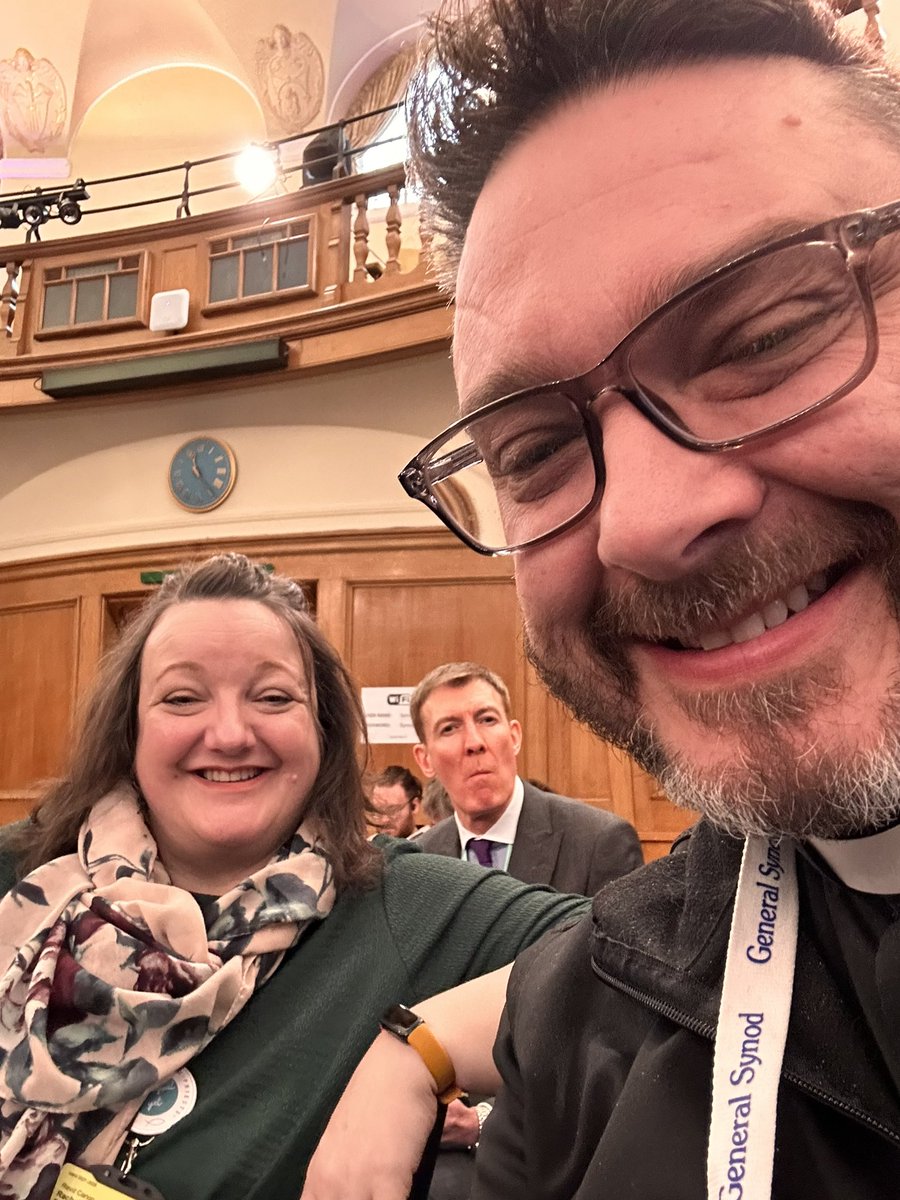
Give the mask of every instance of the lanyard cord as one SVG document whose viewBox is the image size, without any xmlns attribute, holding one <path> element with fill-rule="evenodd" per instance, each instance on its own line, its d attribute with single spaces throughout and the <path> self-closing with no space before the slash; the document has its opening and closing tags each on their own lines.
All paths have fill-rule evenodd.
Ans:
<svg viewBox="0 0 900 1200">
<path fill-rule="evenodd" d="M 775 1142 L 777 1095 L 791 1005 L 797 936 L 798 900 L 794 844 L 790 840 L 749 836 L 744 848 L 727 952 L 714 1053 L 712 1107 L 707 1166 L 707 1200 L 770 1200 Z"/>
</svg>

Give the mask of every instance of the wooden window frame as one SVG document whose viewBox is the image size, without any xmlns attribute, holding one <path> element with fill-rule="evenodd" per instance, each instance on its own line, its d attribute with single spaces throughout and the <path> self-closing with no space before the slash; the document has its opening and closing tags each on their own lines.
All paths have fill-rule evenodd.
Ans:
<svg viewBox="0 0 900 1200">
<path fill-rule="evenodd" d="M 40 321 L 44 316 L 47 288 L 66 281 L 65 272 L 72 268 L 86 267 L 95 262 L 100 264 L 115 260 L 120 263 L 126 259 L 137 258 L 137 267 L 101 273 L 96 277 L 104 279 L 104 309 L 108 308 L 110 278 L 118 274 L 137 274 L 136 313 L 130 316 L 45 328 L 41 325 L 34 333 L 35 341 L 57 338 L 69 338 L 86 334 L 98 334 L 148 327 L 149 285 L 148 254 L 146 250 L 130 250 L 126 253 L 105 255 L 101 259 L 96 251 L 89 257 L 54 262 L 50 259 L 41 265 L 39 285 L 40 291 Z M 63 280 L 46 280 L 47 271 L 63 271 Z M 85 278 L 91 276 L 73 276 L 69 282 Z"/>
<path fill-rule="evenodd" d="M 203 316 L 279 303 L 291 299 L 317 295 L 317 269 L 318 213 L 307 213 L 293 216 L 278 221 L 225 232 L 207 238 L 207 262 L 205 292 L 206 302 L 200 311 Z M 243 252 L 251 247 L 233 248 L 233 242 L 245 238 L 250 238 L 263 232 L 305 223 L 307 227 L 306 239 L 308 247 L 308 283 L 294 287 L 215 301 L 209 300 L 212 277 L 212 262 L 219 254 L 214 255 L 212 249 L 214 243 L 227 241 L 230 247 L 220 255 L 235 253 L 239 255 L 239 288 L 243 286 L 244 270 Z M 274 239 L 266 244 L 276 246 L 292 239 Z M 295 235 L 299 241 L 301 235 Z"/>
</svg>

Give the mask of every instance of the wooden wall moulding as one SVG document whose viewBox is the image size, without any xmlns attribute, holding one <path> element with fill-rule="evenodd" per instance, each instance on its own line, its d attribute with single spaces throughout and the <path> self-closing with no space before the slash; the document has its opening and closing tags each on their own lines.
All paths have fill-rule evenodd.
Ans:
<svg viewBox="0 0 900 1200">
<path fill-rule="evenodd" d="M 155 585 L 142 581 L 143 572 L 162 572 L 220 550 L 241 550 L 305 585 L 319 622 L 361 686 L 413 687 L 430 668 L 449 660 L 483 661 L 504 676 L 525 731 L 521 773 L 543 780 L 555 790 L 622 815 L 637 825 L 648 859 L 662 853 L 692 817 L 673 808 L 655 785 L 631 760 L 578 725 L 541 687 L 525 657 L 510 561 L 475 556 L 445 531 L 422 529 L 192 542 L 0 565 L 0 823 L 27 812 L 41 780 L 61 768 L 78 702 L 91 684 L 103 651 L 115 641 L 125 620 Z M 415 769 L 410 745 L 373 746 L 370 761 L 377 769 L 396 761 Z"/>
</svg>

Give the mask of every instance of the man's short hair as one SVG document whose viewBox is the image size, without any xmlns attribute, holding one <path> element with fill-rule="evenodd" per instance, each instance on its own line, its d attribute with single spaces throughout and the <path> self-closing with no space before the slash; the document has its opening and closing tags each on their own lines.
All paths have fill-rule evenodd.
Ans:
<svg viewBox="0 0 900 1200">
<path fill-rule="evenodd" d="M 456 0 L 447 0 L 431 19 L 432 41 L 423 66 L 411 88 L 408 113 L 412 172 L 424 194 L 422 223 L 435 240 L 432 252 L 443 284 L 452 292 L 465 234 L 478 196 L 491 170 L 511 144 L 562 103 L 596 87 L 613 86 L 636 75 L 729 58 L 796 57 L 835 71 L 842 82 L 842 108 L 896 143 L 900 126 L 900 78 L 875 46 L 836 23 L 840 13 L 859 6 L 848 0 L 683 0 L 490 0 L 466 12 Z M 602 131 L 598 131 L 596 146 L 584 150 L 602 152 Z M 546 181 L 558 190 L 562 180 Z"/>
<path fill-rule="evenodd" d="M 410 703 L 410 715 L 420 742 L 425 742 L 422 709 L 429 696 L 438 688 L 444 686 L 459 688 L 474 680 L 484 680 L 501 696 L 504 712 L 507 718 L 511 718 L 511 704 L 509 692 L 505 683 L 497 674 L 481 664 L 470 662 L 452 662 L 436 667 L 423 678 L 414 690 Z"/>
<path fill-rule="evenodd" d="M 371 779 L 371 788 L 379 786 L 390 787 L 398 784 L 402 786 L 409 801 L 414 802 L 422 798 L 422 785 L 418 778 L 408 769 L 401 765 L 389 765 Z"/>
</svg>

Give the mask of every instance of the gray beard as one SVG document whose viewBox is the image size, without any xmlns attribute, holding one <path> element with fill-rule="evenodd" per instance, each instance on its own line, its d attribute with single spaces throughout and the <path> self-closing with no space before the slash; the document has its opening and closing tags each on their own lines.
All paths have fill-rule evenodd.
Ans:
<svg viewBox="0 0 900 1200">
<path fill-rule="evenodd" d="M 654 776 L 675 805 L 700 811 L 725 831 L 742 836 L 751 834 L 833 838 L 855 835 L 886 826 L 900 819 L 900 682 L 881 701 L 878 744 L 862 749 L 854 745 L 818 752 L 811 722 L 825 708 L 839 705 L 846 686 L 839 670 L 822 662 L 764 683 L 725 691 L 686 693 L 675 698 L 683 712 L 702 729 L 731 735 L 736 743 L 735 761 L 717 769 L 701 769 L 661 740 L 638 701 L 638 682 L 623 645 L 627 637 L 690 639 L 716 597 L 730 596 L 735 614 L 745 611 L 752 597 L 781 590 L 773 584 L 793 582 L 834 561 L 858 561 L 879 569 L 897 618 L 900 595 L 900 532 L 884 512 L 863 505 L 836 504 L 824 560 L 820 533 L 795 535 L 777 554 L 770 538 L 736 547 L 718 569 L 710 568 L 701 579 L 673 585 L 638 582 L 625 597 L 603 597 L 595 615 L 574 638 L 526 629 L 526 651 L 545 683 L 593 732 L 627 751 Z"/>
</svg>

